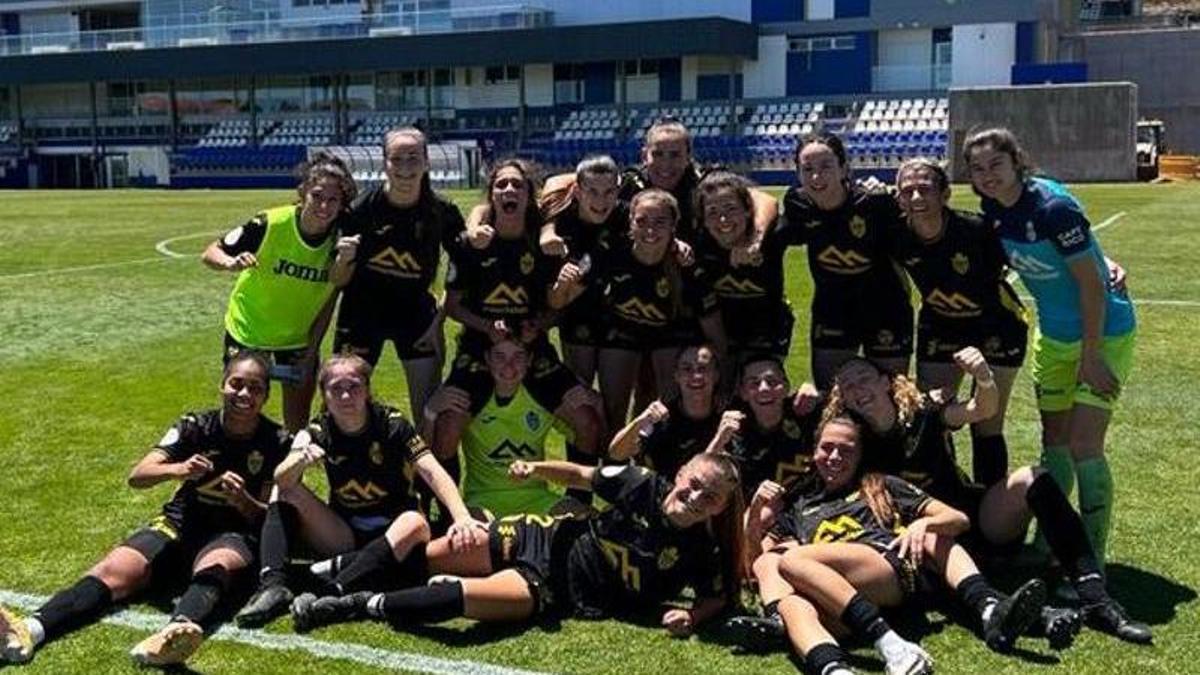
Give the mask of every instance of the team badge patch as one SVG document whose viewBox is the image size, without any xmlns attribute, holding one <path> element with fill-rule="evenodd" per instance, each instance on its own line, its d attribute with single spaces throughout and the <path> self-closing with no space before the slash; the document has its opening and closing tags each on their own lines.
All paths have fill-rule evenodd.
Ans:
<svg viewBox="0 0 1200 675">
<path fill-rule="evenodd" d="M 659 570 L 667 570 L 673 568 L 679 560 L 679 553 L 677 547 L 666 547 L 659 555 L 657 561 L 657 566 Z"/>
<path fill-rule="evenodd" d="M 177 428 L 171 427 L 159 441 L 158 446 L 163 448 L 171 446 L 179 442 L 180 438 L 180 434 Z"/>
<path fill-rule="evenodd" d="M 528 411 L 525 416 L 525 422 L 528 428 L 532 431 L 537 431 L 541 423 L 540 417 L 533 411 Z"/>
<path fill-rule="evenodd" d="M 969 260 L 965 254 L 959 252 L 952 257 L 951 262 L 953 268 L 959 275 L 965 275 L 969 270 Z"/>
<path fill-rule="evenodd" d="M 665 277 L 659 279 L 656 283 L 656 292 L 659 297 L 664 298 L 668 297 L 670 293 L 669 281 Z"/>
<path fill-rule="evenodd" d="M 862 239 L 866 233 L 866 221 L 860 216 L 855 216 L 850 222 L 849 227 L 851 233 L 854 237 Z"/>
<path fill-rule="evenodd" d="M 372 463 L 380 466 L 383 462 L 383 454 L 381 446 L 378 442 L 373 442 L 369 450 L 369 457 Z"/>
<path fill-rule="evenodd" d="M 534 256 L 530 253 L 527 252 L 522 255 L 519 262 L 522 275 L 529 275 L 534 270 Z"/>
<path fill-rule="evenodd" d="M 262 470 L 264 462 L 264 457 L 262 453 L 256 450 L 250 453 L 247 458 L 247 470 L 252 475 L 258 475 Z"/>
</svg>

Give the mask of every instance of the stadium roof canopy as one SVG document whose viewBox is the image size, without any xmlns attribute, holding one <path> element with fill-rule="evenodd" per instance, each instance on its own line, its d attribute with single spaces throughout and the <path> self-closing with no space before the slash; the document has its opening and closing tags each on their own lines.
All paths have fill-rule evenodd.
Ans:
<svg viewBox="0 0 1200 675">
<path fill-rule="evenodd" d="M 297 75 L 530 63 L 576 63 L 640 59 L 672 58 L 693 55 L 757 58 L 757 35 L 754 25 L 725 18 L 707 18 L 492 31 L 288 42 L 7 56 L 0 59 L 0 85 L 140 79 L 183 79 L 237 75 Z"/>
</svg>

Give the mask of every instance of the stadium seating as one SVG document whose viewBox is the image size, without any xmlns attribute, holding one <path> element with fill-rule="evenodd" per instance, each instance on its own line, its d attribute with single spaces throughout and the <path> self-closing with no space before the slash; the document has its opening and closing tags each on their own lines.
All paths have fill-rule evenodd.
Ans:
<svg viewBox="0 0 1200 675">
<path fill-rule="evenodd" d="M 870 100 L 862 104 L 850 132 L 846 134 L 847 150 L 855 166 L 863 168 L 895 168 L 905 158 L 920 156 L 944 159 L 946 155 L 948 120 L 948 100 L 944 98 Z"/>
<path fill-rule="evenodd" d="M 243 147 L 251 145 L 251 124 L 248 117 L 229 120 L 224 120 L 212 126 L 197 143 L 197 147 Z M 258 122 L 258 136 L 260 140 L 274 130 L 277 122 L 261 119 Z"/>
</svg>

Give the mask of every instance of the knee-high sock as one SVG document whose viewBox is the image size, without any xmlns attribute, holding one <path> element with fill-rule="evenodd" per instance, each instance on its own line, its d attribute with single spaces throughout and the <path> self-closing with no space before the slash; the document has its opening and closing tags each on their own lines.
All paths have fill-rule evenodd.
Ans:
<svg viewBox="0 0 1200 675">
<path fill-rule="evenodd" d="M 427 586 L 421 586 L 374 596 L 368 601 L 367 608 L 368 615 L 397 624 L 415 624 L 436 623 L 463 616 L 464 610 L 464 594 L 462 584 L 457 582 Z"/>
<path fill-rule="evenodd" d="M 985 486 L 989 486 L 1004 479 L 1007 475 L 1008 467 L 1008 451 L 1005 438 L 1002 434 L 985 436 L 976 434 L 973 430 L 972 434 L 973 462 L 973 477 L 975 482 Z"/>
<path fill-rule="evenodd" d="M 1111 472 L 1106 459 L 1102 457 L 1096 457 L 1077 462 L 1076 466 L 1079 488 L 1079 500 L 1081 516 L 1097 560 L 1102 566 L 1106 556 L 1106 550 L 1113 506 L 1113 484 Z"/>
<path fill-rule="evenodd" d="M 806 671 L 814 675 L 824 675 L 837 667 L 846 668 L 847 656 L 843 649 L 835 643 L 824 642 L 814 646 L 803 658 Z"/>
<path fill-rule="evenodd" d="M 32 615 L 32 619 L 39 622 L 44 632 L 45 640 L 53 639 L 89 623 L 98 618 L 102 612 L 113 604 L 112 590 L 99 579 L 93 576 L 84 576 L 72 586 L 57 593 Z"/>
<path fill-rule="evenodd" d="M 221 565 L 213 565 L 197 572 L 177 605 L 172 619 L 186 619 L 198 624 L 203 624 L 217 606 L 225 590 L 229 587 L 232 575 Z"/>
<path fill-rule="evenodd" d="M 1051 550 L 1074 585 L 1082 601 L 1089 604 L 1101 601 L 1107 597 L 1099 564 L 1086 534 L 1083 521 L 1074 510 L 1052 477 L 1044 473 L 1036 477 L 1026 495 L 1026 502 L 1037 520 Z"/>
<path fill-rule="evenodd" d="M 962 580 L 955 590 L 958 599 L 968 608 L 980 617 L 981 621 L 985 621 L 990 609 L 1003 599 L 1002 595 L 991 586 L 981 574 L 976 573 Z"/>
<path fill-rule="evenodd" d="M 333 581 L 333 586 L 340 595 L 380 587 L 385 585 L 393 587 L 407 587 L 423 583 L 428 575 L 425 542 L 414 545 L 402 561 L 398 561 L 391 545 L 384 535 L 366 544 L 338 574 Z"/>
<path fill-rule="evenodd" d="M 277 585 L 285 585 L 287 581 L 287 573 L 286 568 L 289 557 L 289 540 L 299 528 L 299 512 L 291 503 L 277 501 L 269 504 L 264 520 L 260 544 L 260 559 L 261 563 L 260 580 L 262 586 Z"/>
<path fill-rule="evenodd" d="M 1057 484 L 1063 494 L 1069 499 L 1074 487 L 1075 477 L 1075 467 L 1068 446 L 1044 446 L 1040 458 L 1040 466 L 1045 469 Z M 1040 523 L 1035 538 L 1034 546 L 1043 553 L 1048 553 L 1050 550 Z"/>
</svg>

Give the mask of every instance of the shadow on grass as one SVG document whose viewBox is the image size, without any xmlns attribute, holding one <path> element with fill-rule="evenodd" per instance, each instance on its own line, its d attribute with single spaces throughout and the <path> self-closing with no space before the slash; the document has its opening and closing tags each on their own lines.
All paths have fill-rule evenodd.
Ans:
<svg viewBox="0 0 1200 675">
<path fill-rule="evenodd" d="M 1111 594 L 1125 607 L 1133 618 L 1154 625 L 1169 624 L 1176 616 L 1178 606 L 1196 599 L 1197 594 L 1196 590 L 1149 571 L 1118 563 L 1109 563 L 1106 569 L 1108 580 L 1107 585 Z"/>
<path fill-rule="evenodd" d="M 464 628 L 436 625 L 410 625 L 394 628 L 399 631 L 416 636 L 427 638 L 448 646 L 458 647 L 482 645 L 520 637 L 524 635 L 532 628 L 536 627 L 547 633 L 557 633 L 561 628 L 561 620 L 554 617 L 539 617 L 532 620 L 497 623 L 473 622 Z"/>
</svg>

